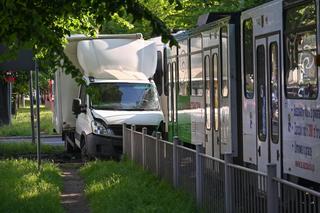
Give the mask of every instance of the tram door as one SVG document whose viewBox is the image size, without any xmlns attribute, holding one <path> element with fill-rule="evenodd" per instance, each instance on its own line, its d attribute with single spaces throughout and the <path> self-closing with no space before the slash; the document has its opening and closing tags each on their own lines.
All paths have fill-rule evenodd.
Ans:
<svg viewBox="0 0 320 213">
<path fill-rule="evenodd" d="M 206 154 L 219 158 L 221 153 L 220 139 L 219 118 L 220 120 L 219 111 L 220 113 L 219 106 L 219 99 L 220 101 L 219 92 L 219 86 L 218 67 L 219 69 L 218 60 L 218 55 L 219 51 L 217 46 L 217 48 L 213 48 L 204 52 L 204 61 L 205 79 L 206 83 L 205 84 L 206 90 L 205 95 L 206 117 L 206 140 L 207 144 L 206 149 Z"/>
<path fill-rule="evenodd" d="M 280 106 L 279 99 L 280 101 L 280 65 L 279 34 L 275 34 L 257 39 L 256 38 L 255 59 L 255 66 L 257 79 L 256 88 L 256 102 L 257 124 L 257 153 L 258 171 L 267 172 L 267 163 L 273 163 L 277 164 L 277 176 L 280 176 L 281 157 L 280 142 L 280 128 L 281 124 Z"/>
</svg>

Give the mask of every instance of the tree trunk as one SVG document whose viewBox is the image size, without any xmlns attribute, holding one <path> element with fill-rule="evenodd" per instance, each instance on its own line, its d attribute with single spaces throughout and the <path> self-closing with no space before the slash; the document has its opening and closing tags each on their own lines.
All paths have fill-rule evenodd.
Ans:
<svg viewBox="0 0 320 213">
<path fill-rule="evenodd" d="M 0 81 L 0 117 L 0 126 L 2 125 L 9 124 L 10 122 L 10 115 L 11 111 L 9 108 L 10 104 L 9 106 L 9 85 L 3 81 L 1 79 Z"/>
</svg>

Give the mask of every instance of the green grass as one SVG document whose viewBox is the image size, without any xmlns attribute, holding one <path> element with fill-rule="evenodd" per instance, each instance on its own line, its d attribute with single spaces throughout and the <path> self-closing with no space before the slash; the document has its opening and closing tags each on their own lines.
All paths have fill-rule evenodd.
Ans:
<svg viewBox="0 0 320 213">
<path fill-rule="evenodd" d="M 0 143 L 0 157 L 13 157 L 19 155 L 31 154 L 35 154 L 37 150 L 37 148 L 36 144 L 33 144 L 29 142 L 21 142 L 17 143 Z M 56 146 L 45 144 L 41 144 L 41 153 L 50 154 L 56 154 L 64 152 L 64 147 L 62 146 Z"/>
<path fill-rule="evenodd" d="M 64 212 L 60 204 L 60 197 L 59 193 L 62 188 L 62 180 L 57 167 L 52 164 L 47 163 L 43 164 L 41 172 L 37 172 L 37 166 L 36 162 L 28 160 L 23 160 L 6 160 L 0 161 L 0 212 L 7 212 L 14 213 L 18 212 L 31 213 L 44 212 L 48 213 L 53 212 L 55 213 Z"/>
<path fill-rule="evenodd" d="M 190 212 L 196 212 L 196 206 L 194 201 L 189 196 L 182 192 L 174 189 L 168 184 L 162 181 L 160 181 L 149 173 L 144 171 L 139 167 L 128 161 L 117 162 L 109 161 L 94 161 L 96 162 L 91 162 L 82 167 L 80 173 L 84 178 L 86 186 L 85 187 L 85 193 L 89 201 L 91 209 L 94 213 L 107 212 L 134 212 L 138 213 L 161 212 L 181 212 L 185 213 Z"/>
<path fill-rule="evenodd" d="M 25 107 L 27 108 L 20 108 L 15 116 L 12 117 L 12 124 L 10 125 L 5 125 L 0 127 L 0 136 L 28 136 L 32 135 L 31 124 L 30 112 L 30 108 Z M 40 111 L 40 131 L 44 134 L 49 134 L 49 135 L 53 134 L 52 113 L 51 111 L 43 106 L 41 106 Z"/>
</svg>

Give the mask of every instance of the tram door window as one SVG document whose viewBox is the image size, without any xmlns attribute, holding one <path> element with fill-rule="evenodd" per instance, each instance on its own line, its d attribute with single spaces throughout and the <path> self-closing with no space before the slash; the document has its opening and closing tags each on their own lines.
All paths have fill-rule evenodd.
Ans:
<svg viewBox="0 0 320 213">
<path fill-rule="evenodd" d="M 270 62 L 269 61 L 270 67 L 270 89 L 271 97 L 270 95 L 271 111 L 271 116 L 270 120 L 271 128 L 271 142 L 277 144 L 279 141 L 279 82 L 278 75 L 279 77 L 278 52 L 278 43 L 274 42 L 270 44 L 269 53 L 270 54 L 269 58 Z"/>
<path fill-rule="evenodd" d="M 212 99 L 212 73 L 210 65 L 210 50 L 206 50 L 204 53 L 204 60 L 203 64 L 204 64 L 205 84 L 205 119 L 206 133 L 205 142 L 206 154 L 212 156 L 213 154 L 213 148 L 212 121 L 211 123 L 212 117 L 211 101 Z"/>
<path fill-rule="evenodd" d="M 273 163 L 277 164 L 277 174 L 280 175 L 281 157 L 279 138 L 280 138 L 280 111 L 279 107 L 280 81 L 280 75 L 279 38 L 280 38 L 279 34 L 276 34 L 257 39 L 256 42 L 256 74 L 257 78 L 256 93 L 257 94 L 256 99 L 257 107 L 256 105 L 257 119 L 257 151 L 258 169 L 263 172 L 266 172 L 267 164 L 269 163 Z"/>
<path fill-rule="evenodd" d="M 253 98 L 254 94 L 254 83 L 253 62 L 253 23 L 251 18 L 246 20 L 243 23 L 243 41 L 244 49 L 243 47 L 244 69 L 245 93 L 244 93 L 246 98 L 251 99 Z"/>
<path fill-rule="evenodd" d="M 226 26 L 224 26 L 223 28 L 222 26 L 220 33 L 222 34 L 220 35 L 221 41 L 221 62 L 222 66 L 221 67 L 222 72 L 221 79 L 222 77 L 221 86 L 221 92 L 223 97 L 227 97 L 229 92 L 228 89 L 228 30 Z"/>
<path fill-rule="evenodd" d="M 169 122 L 172 122 L 172 64 L 170 63 L 169 62 L 167 66 L 168 78 L 168 106 L 169 118 Z"/>
<path fill-rule="evenodd" d="M 266 138 L 266 130 L 267 126 L 266 121 L 266 103 L 265 72 L 266 67 L 265 60 L 265 46 L 260 44 L 257 48 L 257 96 L 257 100 L 258 106 L 257 104 L 258 120 L 258 137 L 261 142 L 265 142 Z"/>
<path fill-rule="evenodd" d="M 211 104 L 211 79 L 210 60 L 210 55 L 206 55 L 204 58 L 204 63 L 205 81 L 205 110 L 206 114 L 205 118 L 206 128 L 207 130 L 211 130 L 211 112 L 210 108 Z"/>
</svg>

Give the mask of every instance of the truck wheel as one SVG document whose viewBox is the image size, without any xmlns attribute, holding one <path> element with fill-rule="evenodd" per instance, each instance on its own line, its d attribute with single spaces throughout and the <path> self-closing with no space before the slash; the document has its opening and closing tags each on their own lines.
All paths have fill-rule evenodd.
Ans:
<svg viewBox="0 0 320 213">
<path fill-rule="evenodd" d="M 82 138 L 80 143 L 81 145 L 81 155 L 82 161 L 88 161 L 89 159 L 87 148 L 87 145 L 84 138 Z"/>
</svg>

